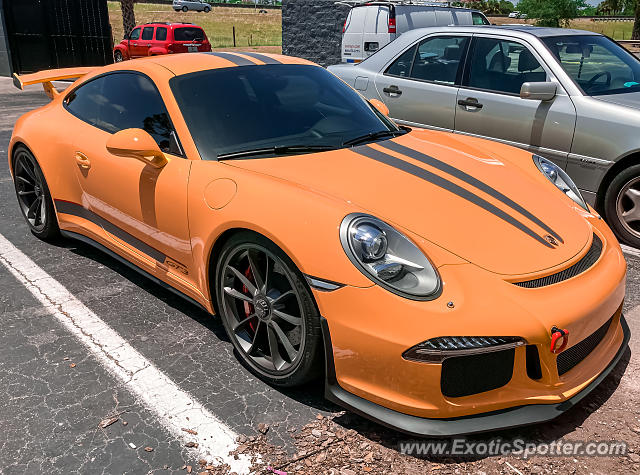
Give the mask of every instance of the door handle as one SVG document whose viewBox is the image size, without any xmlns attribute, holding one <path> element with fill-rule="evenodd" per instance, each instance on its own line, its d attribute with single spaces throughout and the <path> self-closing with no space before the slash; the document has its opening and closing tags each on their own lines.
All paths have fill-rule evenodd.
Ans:
<svg viewBox="0 0 640 475">
<path fill-rule="evenodd" d="M 148 47 L 149 47 L 153 46 L 150 44 L 145 45 Z"/>
<path fill-rule="evenodd" d="M 75 155 L 75 159 L 79 166 L 83 169 L 87 170 L 91 168 L 91 163 L 88 157 L 82 153 L 80 152 L 76 152 Z"/>
<path fill-rule="evenodd" d="M 393 85 L 391 85 L 391 86 L 383 88 L 383 92 L 390 94 L 402 95 L 402 92 L 397 86 Z"/>
<path fill-rule="evenodd" d="M 483 105 L 483 104 L 479 103 L 477 99 L 473 98 L 469 98 L 462 100 L 458 100 L 458 105 L 465 107 L 466 110 L 472 110 L 472 108 L 478 109 L 482 109 Z"/>
<path fill-rule="evenodd" d="M 137 46 L 137 43 L 132 43 L 133 46 Z"/>
</svg>

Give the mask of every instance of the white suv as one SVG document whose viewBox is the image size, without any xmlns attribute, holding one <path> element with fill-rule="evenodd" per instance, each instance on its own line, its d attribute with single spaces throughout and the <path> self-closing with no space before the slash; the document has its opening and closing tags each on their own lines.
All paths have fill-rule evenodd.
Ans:
<svg viewBox="0 0 640 475">
<path fill-rule="evenodd" d="M 190 10 L 195 11 L 203 11 L 207 13 L 211 11 L 211 7 L 209 3 L 208 3 L 203 0 L 173 0 L 173 8 L 176 12 L 180 11 L 186 12 Z"/>
</svg>

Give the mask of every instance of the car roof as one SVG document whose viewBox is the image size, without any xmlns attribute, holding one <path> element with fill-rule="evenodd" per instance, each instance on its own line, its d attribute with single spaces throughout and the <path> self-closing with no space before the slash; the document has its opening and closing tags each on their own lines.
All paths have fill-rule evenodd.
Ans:
<svg viewBox="0 0 640 475">
<path fill-rule="evenodd" d="M 598 33 L 584 30 L 559 28 L 541 27 L 523 24 L 521 25 L 488 25 L 433 27 L 415 29 L 403 34 L 418 38 L 428 33 L 437 32 L 465 32 L 476 33 L 480 31 L 483 33 L 504 34 L 520 38 L 524 38 L 528 36 L 542 37 L 559 36 L 584 35 L 602 36 Z"/>
<path fill-rule="evenodd" d="M 254 65 L 277 64 L 295 64 L 320 66 L 312 62 L 297 57 L 274 54 L 259 53 L 251 52 L 231 52 L 218 51 L 209 53 L 191 53 L 160 55 L 133 60 L 125 63 L 117 63 L 127 70 L 127 66 L 137 62 L 154 63 L 169 70 L 177 76 L 205 70 L 234 67 L 238 67 Z"/>
<path fill-rule="evenodd" d="M 203 28 L 199 26 L 192 23 L 186 22 L 148 22 L 150 23 L 139 24 L 141 25 L 136 25 L 137 27 L 152 26 L 167 26 L 174 27 L 178 26 L 183 27 L 181 26 L 188 27 L 194 27 L 202 29 Z"/>
</svg>

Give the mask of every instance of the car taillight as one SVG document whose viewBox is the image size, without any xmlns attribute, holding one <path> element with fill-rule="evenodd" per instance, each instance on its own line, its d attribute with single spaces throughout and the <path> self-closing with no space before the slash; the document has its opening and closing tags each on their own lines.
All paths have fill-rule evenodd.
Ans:
<svg viewBox="0 0 640 475">
<path fill-rule="evenodd" d="M 388 27 L 388 33 L 396 33 L 397 29 L 396 28 L 396 15 L 395 8 L 390 8 L 389 14 Z"/>
<path fill-rule="evenodd" d="M 343 25 L 342 32 L 344 34 L 346 30 L 347 22 L 347 21 L 346 19 Z"/>
</svg>

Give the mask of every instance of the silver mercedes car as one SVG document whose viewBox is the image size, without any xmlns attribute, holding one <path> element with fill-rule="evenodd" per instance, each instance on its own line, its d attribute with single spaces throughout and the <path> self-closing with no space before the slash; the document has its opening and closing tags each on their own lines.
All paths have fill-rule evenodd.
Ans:
<svg viewBox="0 0 640 475">
<path fill-rule="evenodd" d="M 564 168 L 579 186 L 585 198 L 602 214 L 621 240 L 640 248 L 640 61 L 617 43 L 602 35 L 585 31 L 517 25 L 505 26 L 442 27 L 418 29 L 407 32 L 360 64 L 329 66 L 329 70 L 353 86 L 368 98 L 383 101 L 396 121 L 403 124 L 483 137 L 520 147 L 551 159 Z"/>
</svg>

